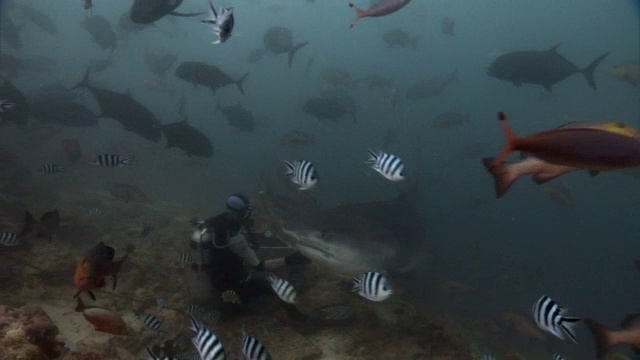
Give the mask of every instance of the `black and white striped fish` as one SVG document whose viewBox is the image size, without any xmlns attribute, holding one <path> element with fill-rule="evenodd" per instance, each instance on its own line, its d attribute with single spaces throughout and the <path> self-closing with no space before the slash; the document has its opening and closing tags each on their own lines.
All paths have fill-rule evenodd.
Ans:
<svg viewBox="0 0 640 360">
<path fill-rule="evenodd" d="M 63 169 L 58 166 L 54 164 L 46 164 L 39 168 L 38 171 L 43 173 L 44 174 L 49 175 L 64 171 L 63 170 Z"/>
<path fill-rule="evenodd" d="M 267 281 L 269 281 L 273 289 L 280 298 L 287 303 L 292 304 L 296 304 L 297 293 L 293 286 L 287 281 L 273 274 L 268 274 L 266 277 Z"/>
<path fill-rule="evenodd" d="M 162 332 L 162 325 L 158 318 L 154 315 L 152 314 L 142 313 L 139 317 L 143 322 L 145 327 L 152 330 L 159 332 Z"/>
<path fill-rule="evenodd" d="M 367 272 L 362 274 L 358 277 L 353 279 L 354 285 L 352 290 L 361 296 L 369 300 L 378 302 L 386 300 L 393 292 L 389 285 L 385 276 L 377 272 Z"/>
<path fill-rule="evenodd" d="M 297 161 L 290 162 L 286 161 L 284 162 L 287 169 L 285 176 L 289 176 L 293 183 L 299 186 L 298 190 L 307 190 L 313 188 L 317 184 L 318 180 L 317 173 L 314 166 L 311 162 L 304 160 L 295 160 Z"/>
<path fill-rule="evenodd" d="M 227 359 L 222 343 L 212 331 L 206 327 L 193 316 L 191 318 L 191 326 L 189 329 L 194 335 L 192 341 L 198 352 L 202 360 L 223 360 Z"/>
<path fill-rule="evenodd" d="M 255 337 L 250 334 L 246 333 L 245 334 L 242 341 L 242 354 L 244 355 L 244 359 L 249 360 L 271 360 L 272 358 L 266 347 Z"/>
<path fill-rule="evenodd" d="M 184 253 L 179 255 L 178 260 L 180 268 L 184 269 L 186 267 L 185 266 L 194 264 L 194 259 L 192 255 L 187 253 Z"/>
<path fill-rule="evenodd" d="M 552 334 L 562 340 L 565 340 L 565 335 L 569 337 L 573 342 L 577 343 L 574 327 L 577 322 L 581 321 L 581 319 L 576 317 L 569 317 L 565 316 L 566 310 L 558 305 L 557 303 L 544 294 L 534 305 L 533 310 L 533 316 L 536 323 L 540 328 Z"/>
<path fill-rule="evenodd" d="M 218 40 L 214 41 L 213 44 L 217 44 L 226 42 L 231 35 L 234 27 L 234 21 L 233 8 L 221 8 L 219 14 L 216 10 L 212 2 L 210 2 L 210 13 L 211 19 L 202 20 L 202 23 L 209 24 L 211 29 L 214 34 L 218 36 Z"/>
<path fill-rule="evenodd" d="M 191 304 L 186 310 L 187 314 L 188 314 L 193 317 L 198 317 L 202 314 L 203 314 L 205 310 L 201 307 L 195 304 Z"/>
<path fill-rule="evenodd" d="M 177 357 L 161 356 L 163 357 L 155 355 L 151 349 L 146 345 L 145 346 L 145 347 L 152 360 L 178 360 L 178 358 Z"/>
<path fill-rule="evenodd" d="M 88 215 L 91 216 L 101 216 L 105 213 L 104 212 L 100 207 L 93 207 L 88 210 Z"/>
<path fill-rule="evenodd" d="M 9 232 L 0 232 L 0 244 L 1 244 L 7 247 L 11 247 L 16 246 L 19 244 L 20 240 L 17 234 Z"/>
<path fill-rule="evenodd" d="M 121 167 L 130 163 L 129 159 L 121 155 L 109 154 L 100 154 L 91 162 L 95 165 L 105 167 Z"/>
<path fill-rule="evenodd" d="M 387 179 L 395 182 L 404 180 L 404 173 L 403 175 L 404 166 L 403 162 L 398 156 L 380 151 L 377 154 L 369 148 L 370 159 L 365 163 L 371 164 L 373 169 L 378 172 Z"/>
<path fill-rule="evenodd" d="M 563 357 L 559 354 L 555 353 L 553 356 L 553 360 L 565 360 L 564 357 Z"/>
</svg>

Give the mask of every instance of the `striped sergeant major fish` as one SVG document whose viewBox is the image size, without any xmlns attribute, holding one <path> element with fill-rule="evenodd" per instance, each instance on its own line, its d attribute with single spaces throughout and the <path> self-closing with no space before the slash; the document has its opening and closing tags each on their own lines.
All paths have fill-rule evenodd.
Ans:
<svg viewBox="0 0 640 360">
<path fill-rule="evenodd" d="M 40 172 L 41 172 L 46 175 L 49 175 L 61 172 L 64 170 L 62 168 L 54 164 L 46 164 L 37 170 Z"/>
<path fill-rule="evenodd" d="M 16 104 L 8 100 L 4 99 L 0 99 L 0 112 L 4 112 L 10 110 L 12 110 L 16 105 Z"/>
<path fill-rule="evenodd" d="M 389 180 L 395 182 L 404 180 L 404 165 L 401 159 L 397 156 L 380 151 L 376 153 L 370 149 L 368 149 L 370 156 L 369 160 L 365 163 L 372 164 L 372 169 L 373 169 Z"/>
<path fill-rule="evenodd" d="M 95 165 L 105 167 L 120 167 L 130 164 L 130 160 L 124 156 L 112 154 L 100 154 L 91 162 Z"/>
<path fill-rule="evenodd" d="M 555 353 L 553 356 L 553 360 L 564 360 L 566 359 L 559 354 Z"/>
<path fill-rule="evenodd" d="M 287 169 L 285 176 L 289 176 L 294 184 L 298 185 L 300 190 L 307 190 L 313 188 L 317 184 L 318 180 L 318 176 L 314 166 L 311 162 L 304 160 L 299 160 L 291 162 L 286 161 L 284 162 Z"/>
<path fill-rule="evenodd" d="M 20 240 L 17 234 L 10 232 L 0 232 L 0 244 L 5 246 L 8 247 L 13 247 L 18 245 L 20 241 Z"/>
<path fill-rule="evenodd" d="M 356 292 L 361 296 L 369 300 L 379 302 L 386 300 L 393 292 L 388 283 L 388 281 L 385 276 L 377 272 L 367 272 L 362 274 L 358 278 L 353 278 L 354 284 L 352 291 Z"/>
<path fill-rule="evenodd" d="M 270 283 L 272 288 L 280 298 L 287 303 L 292 304 L 296 304 L 297 300 L 297 295 L 296 291 L 292 285 L 287 281 L 273 274 L 267 274 L 266 279 Z"/>
<path fill-rule="evenodd" d="M 244 355 L 244 359 L 249 360 L 272 360 L 272 358 L 266 347 L 255 337 L 248 333 L 245 333 L 242 342 L 242 354 Z"/>
<path fill-rule="evenodd" d="M 562 340 L 565 340 L 565 335 L 569 337 L 573 342 L 577 343 L 574 327 L 577 322 L 581 321 L 581 319 L 576 317 L 571 317 L 565 316 L 566 310 L 560 306 L 548 296 L 544 295 L 534 304 L 533 311 L 533 316 L 535 321 L 539 328 L 552 334 Z"/>
<path fill-rule="evenodd" d="M 198 352 L 202 360 L 226 360 L 227 358 L 222 343 L 212 331 L 206 327 L 194 317 L 191 315 L 191 326 L 188 330 L 194 335 L 192 341 Z"/>
<path fill-rule="evenodd" d="M 143 322 L 145 327 L 151 330 L 153 330 L 157 332 L 162 332 L 162 325 L 158 318 L 155 315 L 146 313 L 142 313 L 139 317 Z"/>
</svg>

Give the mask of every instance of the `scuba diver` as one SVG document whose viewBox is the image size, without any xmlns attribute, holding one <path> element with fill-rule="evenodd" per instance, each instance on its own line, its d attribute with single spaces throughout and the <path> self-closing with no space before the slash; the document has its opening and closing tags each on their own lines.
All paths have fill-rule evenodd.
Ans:
<svg viewBox="0 0 640 360">
<path fill-rule="evenodd" d="M 298 252 L 292 254 L 285 257 L 267 260 L 260 260 L 252 248 L 258 246 L 256 236 L 252 231 L 253 221 L 251 214 L 252 209 L 247 197 L 238 193 L 230 196 L 226 202 L 227 211 L 196 224 L 196 229 L 192 236 L 192 243 L 198 243 L 201 253 L 203 268 L 213 286 L 222 293 L 225 303 L 245 303 L 257 297 L 265 295 L 275 295 L 269 282 L 262 276 L 251 276 L 251 272 L 247 268 L 260 272 L 272 270 L 286 266 L 301 265 L 307 264 L 311 261 Z M 294 306 L 293 311 L 297 312 Z"/>
</svg>

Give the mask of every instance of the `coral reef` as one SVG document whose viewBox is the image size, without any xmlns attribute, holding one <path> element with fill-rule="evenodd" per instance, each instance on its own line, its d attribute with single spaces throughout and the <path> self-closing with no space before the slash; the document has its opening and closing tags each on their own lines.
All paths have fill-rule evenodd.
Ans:
<svg viewBox="0 0 640 360">
<path fill-rule="evenodd" d="M 16 309 L 0 306 L 0 359 L 31 360 L 44 360 L 58 358 L 64 351 L 64 344 L 56 340 L 58 329 L 52 321 L 40 307 L 36 306 L 26 306 Z"/>
</svg>

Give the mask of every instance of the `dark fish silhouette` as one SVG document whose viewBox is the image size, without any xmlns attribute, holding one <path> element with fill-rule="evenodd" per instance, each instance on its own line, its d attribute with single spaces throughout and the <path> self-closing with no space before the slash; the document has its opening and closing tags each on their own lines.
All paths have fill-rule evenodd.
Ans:
<svg viewBox="0 0 640 360">
<path fill-rule="evenodd" d="M 143 55 L 143 59 L 147 66 L 150 72 L 160 79 L 165 79 L 168 71 L 173 65 L 177 59 L 177 56 L 170 53 L 167 53 L 159 55 L 147 49 Z"/>
<path fill-rule="evenodd" d="M 158 142 L 162 136 L 162 124 L 149 109 L 134 99 L 130 94 L 117 92 L 92 86 L 89 82 L 89 70 L 87 70 L 82 81 L 70 89 L 82 88 L 81 87 L 88 89 L 92 93 L 99 105 L 101 112 L 98 117 L 104 117 L 111 118 L 121 123 L 126 131 L 132 132 L 152 142 Z"/>
<path fill-rule="evenodd" d="M 183 2 L 183 0 L 134 0 L 129 13 L 131 21 L 138 24 L 149 24 L 158 20 L 167 15 L 188 17 L 201 15 L 205 14 L 203 12 L 195 13 L 179 13 L 175 11 Z"/>
<path fill-rule="evenodd" d="M 60 227 L 60 215 L 57 209 L 48 212 L 44 214 L 38 223 L 29 212 L 25 212 L 26 220 L 25 227 L 22 234 L 23 235 L 33 232 L 37 238 L 44 237 L 51 241 L 56 236 L 58 231 Z"/>
<path fill-rule="evenodd" d="M 349 115 L 354 120 L 352 121 L 357 122 L 356 111 L 356 107 L 354 100 L 349 97 L 335 97 L 323 96 L 308 99 L 303 105 L 303 111 L 307 114 L 319 119 L 327 119 L 336 122 L 338 118 Z"/>
<path fill-rule="evenodd" d="M 303 42 L 294 46 L 292 39 L 292 32 L 288 29 L 280 26 L 276 26 L 269 29 L 263 37 L 263 41 L 266 48 L 268 50 L 276 55 L 283 53 L 288 53 L 288 65 L 291 69 L 295 54 L 300 49 L 308 44 L 308 42 Z"/>
<path fill-rule="evenodd" d="M 533 84 L 540 85 L 551 91 L 553 85 L 577 73 L 582 73 L 590 87 L 597 91 L 597 88 L 593 74 L 596 67 L 607 57 L 608 53 L 603 54 L 590 63 L 586 68 L 581 69 L 558 53 L 557 50 L 560 44 L 556 44 L 550 50 L 536 51 L 516 51 L 507 53 L 500 56 L 488 67 L 488 75 L 503 80 L 510 81 L 516 86 L 523 84 Z"/>
<path fill-rule="evenodd" d="M 216 108 L 216 111 L 220 111 L 224 114 L 227 119 L 229 125 L 236 128 L 242 132 L 253 132 L 255 128 L 255 121 L 253 115 L 241 105 L 236 105 L 232 106 L 222 107 L 218 101 Z"/>
<path fill-rule="evenodd" d="M 98 119 L 92 111 L 84 105 L 73 102 L 61 102 L 47 101 L 45 102 L 36 102 L 32 103 L 31 111 L 31 115 L 42 123 L 47 123 L 71 127 L 93 127 L 98 125 Z"/>
<path fill-rule="evenodd" d="M 83 28 L 88 31 L 95 43 L 103 50 L 111 49 L 112 53 L 117 44 L 117 38 L 115 33 L 113 30 L 111 25 L 107 19 L 100 15 L 94 15 L 86 18 L 83 22 Z"/>
<path fill-rule="evenodd" d="M 392 48 L 397 46 L 402 47 L 410 46 L 411 48 L 416 49 L 420 36 L 412 36 L 408 33 L 398 28 L 396 28 L 387 32 L 383 35 L 383 40 L 388 46 Z"/>
<path fill-rule="evenodd" d="M 243 82 L 249 73 L 247 73 L 242 76 L 238 80 L 234 80 L 219 68 L 215 66 L 199 62 L 188 61 L 180 64 L 176 69 L 175 73 L 178 78 L 191 83 L 195 86 L 202 86 L 209 87 L 213 93 L 219 88 L 232 84 L 236 84 L 240 92 L 244 95 Z"/>
<path fill-rule="evenodd" d="M 11 122 L 20 125 L 26 124 L 28 120 L 30 112 L 30 107 L 21 91 L 14 86 L 9 80 L 3 79 L 0 83 L 0 100 L 6 100 L 13 104 L 14 104 L 10 110 L 0 113 L 0 124 L 6 122 Z"/>
<path fill-rule="evenodd" d="M 416 83 L 407 89 L 406 96 L 407 100 L 418 100 L 430 96 L 439 96 L 452 81 L 458 81 L 457 69 L 449 75 L 438 75 L 424 79 Z"/>
<path fill-rule="evenodd" d="M 24 17 L 35 25 L 41 30 L 51 35 L 57 34 L 57 28 L 54 22 L 42 11 L 27 5 L 23 4 L 16 4 L 19 2 L 15 2 L 15 4 L 12 4 L 15 9 L 21 12 Z M 3 16 L 3 22 L 5 17 Z"/>
<path fill-rule="evenodd" d="M 189 157 L 194 156 L 198 156 L 206 158 L 211 158 L 213 155 L 213 147 L 211 141 L 200 131 L 189 125 L 187 118 L 183 121 L 164 125 L 162 129 L 167 139 L 167 143 L 165 148 L 170 148 L 175 147 L 184 151 Z"/>
</svg>

